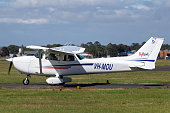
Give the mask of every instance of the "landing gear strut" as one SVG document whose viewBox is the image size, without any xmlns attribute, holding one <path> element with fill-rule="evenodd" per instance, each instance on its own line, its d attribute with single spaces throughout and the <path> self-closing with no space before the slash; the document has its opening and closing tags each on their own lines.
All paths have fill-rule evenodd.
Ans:
<svg viewBox="0 0 170 113">
<path fill-rule="evenodd" d="M 27 76 L 23 81 L 24 86 L 25 85 L 29 85 L 29 79 L 27 78 L 31 75 L 27 75 Z"/>
</svg>

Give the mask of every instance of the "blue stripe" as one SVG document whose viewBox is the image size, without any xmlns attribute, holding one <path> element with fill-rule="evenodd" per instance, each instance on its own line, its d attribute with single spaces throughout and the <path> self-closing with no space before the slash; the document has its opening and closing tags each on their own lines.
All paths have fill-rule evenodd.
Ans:
<svg viewBox="0 0 170 113">
<path fill-rule="evenodd" d="M 151 62 L 155 62 L 155 60 L 129 60 L 132 61 L 144 61 Z"/>
<path fill-rule="evenodd" d="M 83 64 L 80 65 L 87 65 L 91 66 L 95 63 L 87 63 Z"/>
</svg>

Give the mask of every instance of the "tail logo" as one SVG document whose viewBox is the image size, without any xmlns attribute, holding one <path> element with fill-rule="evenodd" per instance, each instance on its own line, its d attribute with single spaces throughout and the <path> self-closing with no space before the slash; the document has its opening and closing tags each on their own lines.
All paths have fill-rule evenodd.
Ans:
<svg viewBox="0 0 170 113">
<path fill-rule="evenodd" d="M 143 57 L 144 56 L 149 56 L 149 53 L 139 52 L 139 56 Z"/>
<path fill-rule="evenodd" d="M 155 40 L 152 40 L 152 44 L 155 44 Z"/>
</svg>

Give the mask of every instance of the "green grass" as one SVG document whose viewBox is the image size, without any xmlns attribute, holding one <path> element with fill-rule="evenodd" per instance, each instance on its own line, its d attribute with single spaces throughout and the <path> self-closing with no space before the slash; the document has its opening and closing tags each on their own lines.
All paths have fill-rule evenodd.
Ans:
<svg viewBox="0 0 170 113">
<path fill-rule="evenodd" d="M 157 60 L 156 62 L 156 66 L 163 66 L 170 65 L 170 60 Z"/>
<path fill-rule="evenodd" d="M 170 89 L 160 89 L 159 88 L 153 89 L 133 89 L 111 90 L 68 90 L 58 91 L 58 89 L 49 90 L 47 89 L 34 90 L 14 89 L 8 89 L 0 88 L 0 112 L 5 113 L 38 113 L 36 112 L 45 113 L 50 113 L 54 112 L 59 113 L 115 113 L 169 113 L 170 111 Z M 78 75 L 69 76 L 73 78 L 73 84 L 76 83 L 80 84 L 83 83 L 105 83 L 108 79 L 111 83 L 124 84 L 155 83 L 157 84 L 170 83 L 170 71 L 140 71 L 136 72 L 111 73 L 100 74 Z M 12 68 L 10 76 L 7 74 L 9 62 L 2 61 L 0 64 L 0 83 L 11 84 L 22 84 L 22 80 L 26 77 L 26 75 L 22 75 Z M 32 76 L 30 80 L 31 80 L 31 84 L 45 84 L 46 77 Z M 162 60 L 158 60 L 157 65 L 161 66 L 166 65 L 170 65 L 169 60 L 166 61 Z"/>
<path fill-rule="evenodd" d="M 3 113 L 34 113 L 38 112 L 43 113 L 53 113 L 51 112 L 60 113 L 169 113 L 170 111 L 170 98 L 169 93 L 170 95 L 170 90 L 162 89 L 137 89 L 133 90 L 129 89 L 123 90 L 85 90 L 59 91 L 55 90 L 51 91 L 35 90 L 22 90 L 0 89 L 0 111 Z"/>
</svg>

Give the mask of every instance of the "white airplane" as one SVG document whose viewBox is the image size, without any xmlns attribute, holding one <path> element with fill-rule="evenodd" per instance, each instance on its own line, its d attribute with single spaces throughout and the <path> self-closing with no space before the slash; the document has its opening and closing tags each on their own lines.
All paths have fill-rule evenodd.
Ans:
<svg viewBox="0 0 170 113">
<path fill-rule="evenodd" d="M 26 56 L 16 57 L 8 59 L 6 60 L 12 62 L 10 63 L 9 72 L 10 72 L 12 64 L 14 64 L 15 68 L 22 74 L 26 74 L 27 76 L 23 81 L 24 86 L 25 85 L 29 85 L 29 81 L 28 77 L 31 75 L 37 75 L 50 77 L 45 81 L 50 85 L 63 84 L 67 82 L 71 82 L 72 80 L 71 78 L 62 76 L 67 75 L 83 74 L 96 73 L 118 72 L 127 71 L 133 71 L 141 69 L 148 70 L 156 69 L 155 68 L 155 63 L 161 47 L 163 43 L 164 39 L 165 38 L 159 38 L 151 37 L 136 53 L 130 56 L 122 57 L 100 58 L 91 59 L 87 59 L 79 55 L 79 53 L 83 53 L 85 49 L 85 48 L 74 46 L 66 46 L 51 48 L 36 46 L 27 46 L 27 48 L 38 50 L 38 52 L 33 56 Z"/>
</svg>

